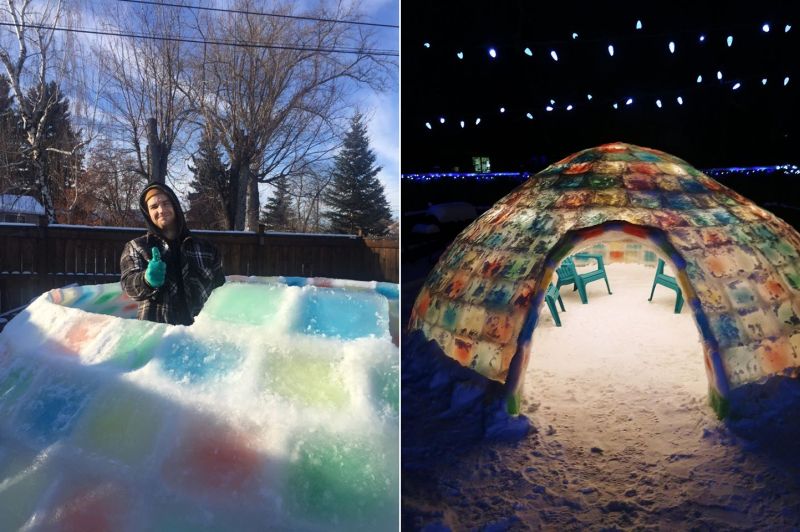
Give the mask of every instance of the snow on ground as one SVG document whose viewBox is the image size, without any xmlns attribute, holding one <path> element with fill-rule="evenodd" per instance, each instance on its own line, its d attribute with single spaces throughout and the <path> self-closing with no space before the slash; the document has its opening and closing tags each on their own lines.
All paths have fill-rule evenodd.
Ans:
<svg viewBox="0 0 800 532">
<path fill-rule="evenodd" d="M 688 305 L 678 316 L 673 313 L 675 293 L 659 285 L 652 302 L 647 301 L 655 270 L 638 265 L 614 264 L 607 267 L 613 295 L 609 295 L 602 280 L 589 285 L 589 303 L 584 306 L 568 286 L 560 289 L 567 312 L 560 313 L 563 327 L 556 327 L 545 305 L 533 338 L 533 354 L 525 377 L 523 412 L 533 426 L 530 432 L 513 443 L 487 440 L 488 406 L 461 407 L 462 419 L 437 409 L 434 386 L 420 377 L 427 365 L 420 355 L 429 355 L 416 335 L 403 345 L 403 452 L 402 517 L 404 529 L 503 530 L 543 529 L 674 530 L 800 530 L 800 440 L 798 436 L 796 381 L 782 384 L 790 401 L 782 414 L 767 419 L 778 426 L 763 427 L 753 421 L 719 422 L 707 402 L 707 382 L 698 332 Z M 449 388 L 451 410 L 458 397 L 464 382 Z M 475 380 L 471 387 L 492 387 Z M 767 432 L 773 440 L 758 437 Z"/>
</svg>

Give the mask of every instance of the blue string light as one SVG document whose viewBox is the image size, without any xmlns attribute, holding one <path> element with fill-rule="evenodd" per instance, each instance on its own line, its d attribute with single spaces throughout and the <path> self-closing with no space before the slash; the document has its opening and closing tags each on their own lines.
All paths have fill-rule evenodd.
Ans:
<svg viewBox="0 0 800 532">
<path fill-rule="evenodd" d="M 701 83 L 702 83 L 702 75 L 698 75 L 696 81 L 698 84 Z"/>
<path fill-rule="evenodd" d="M 734 36 L 730 35 L 726 38 L 727 46 L 730 47 L 731 47 L 733 43 L 733 37 Z"/>
<path fill-rule="evenodd" d="M 488 52 L 491 58 L 496 58 L 497 54 L 496 50 L 494 48 L 490 48 Z"/>
<path fill-rule="evenodd" d="M 554 61 L 558 62 L 558 56 L 555 50 L 551 50 L 550 55 Z"/>
<path fill-rule="evenodd" d="M 668 46 L 670 53 L 674 54 L 675 50 L 675 43 L 672 41 L 670 41 L 668 45 Z"/>
<path fill-rule="evenodd" d="M 738 82 L 733 85 L 732 90 L 737 90 L 741 87 L 741 83 Z"/>
<path fill-rule="evenodd" d="M 456 55 L 457 55 L 458 59 L 463 60 L 464 56 L 464 53 L 462 51 L 458 51 Z"/>
<path fill-rule="evenodd" d="M 614 46 L 610 44 L 609 46 L 608 44 L 608 52 L 611 57 L 615 56 L 614 55 Z"/>
<path fill-rule="evenodd" d="M 770 31 L 770 27 L 768 23 L 766 23 L 762 25 L 762 31 L 766 33 L 767 33 Z"/>
<path fill-rule="evenodd" d="M 635 29 L 637 30 L 641 30 L 643 26 L 641 20 L 637 20 L 636 22 Z"/>
<path fill-rule="evenodd" d="M 532 174 L 528 172 L 486 172 L 482 173 L 474 172 L 433 172 L 429 173 L 406 173 L 401 175 L 402 179 L 413 181 L 426 182 L 451 179 L 456 180 L 472 179 L 478 181 L 486 181 L 499 178 L 508 178 L 526 180 L 530 178 Z M 784 172 L 791 175 L 800 175 L 800 167 L 792 164 L 782 164 L 784 165 L 766 166 L 740 167 L 714 168 L 702 170 L 704 174 L 713 177 L 740 174 L 750 175 L 779 172 Z"/>
<path fill-rule="evenodd" d="M 524 53 L 529 56 L 532 56 L 533 54 L 532 50 L 528 47 L 527 46 L 524 50 Z"/>
</svg>

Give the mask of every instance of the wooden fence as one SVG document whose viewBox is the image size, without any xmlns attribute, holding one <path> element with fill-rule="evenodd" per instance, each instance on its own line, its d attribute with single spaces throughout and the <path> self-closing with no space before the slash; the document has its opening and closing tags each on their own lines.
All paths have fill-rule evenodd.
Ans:
<svg viewBox="0 0 800 532">
<path fill-rule="evenodd" d="M 0 314 L 25 304 L 44 291 L 70 284 L 99 284 L 115 282 L 120 278 L 119 260 L 126 242 L 145 233 L 143 229 L 136 229 L 58 225 L 0 224 Z M 202 231 L 194 229 L 193 234 L 212 241 L 222 253 L 225 275 L 328 277 L 345 279 L 399 282 L 398 240 L 372 240 L 354 236 Z"/>
</svg>

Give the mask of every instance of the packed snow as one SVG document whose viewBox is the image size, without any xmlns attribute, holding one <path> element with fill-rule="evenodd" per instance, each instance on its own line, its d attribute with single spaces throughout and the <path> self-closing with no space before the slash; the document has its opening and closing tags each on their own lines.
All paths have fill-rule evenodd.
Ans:
<svg viewBox="0 0 800 532">
<path fill-rule="evenodd" d="M 524 380 L 522 417 L 503 416 L 499 387 L 442 355 L 417 332 L 404 339 L 402 355 L 402 458 L 403 462 L 402 519 L 403 528 L 432 530 L 582 530 L 687 529 L 710 530 L 797 529 L 800 525 L 800 426 L 796 413 L 800 400 L 796 379 L 773 380 L 751 392 L 753 401 L 768 388 L 772 394 L 754 418 L 720 422 L 708 404 L 708 386 L 698 332 L 689 306 L 674 315 L 675 293 L 659 286 L 648 303 L 654 269 L 634 264 L 611 264 L 607 269 L 613 295 L 609 295 L 602 281 L 588 285 L 589 304 L 583 305 L 569 286 L 560 288 L 566 312 L 559 312 L 563 327 L 556 327 L 545 304 L 533 337 L 531 358 Z M 470 404 L 464 390 L 472 390 L 477 397 Z"/>
<path fill-rule="evenodd" d="M 399 432 L 398 349 L 393 340 L 397 319 L 397 286 L 385 283 L 361 283 L 305 278 L 253 279 L 237 282 L 230 282 L 214 291 L 192 327 L 174 326 L 133 320 L 136 306 L 121 293 L 119 283 L 63 289 L 44 294 L 10 322 L 0 336 L 0 530 L 380 530 L 397 530 L 399 492 Z"/>
</svg>

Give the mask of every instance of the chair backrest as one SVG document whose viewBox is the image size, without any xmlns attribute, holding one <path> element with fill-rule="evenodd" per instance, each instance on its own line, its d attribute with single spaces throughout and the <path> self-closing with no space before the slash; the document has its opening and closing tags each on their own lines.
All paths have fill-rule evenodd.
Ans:
<svg viewBox="0 0 800 532">
<path fill-rule="evenodd" d="M 560 281 L 567 281 L 574 280 L 576 273 L 574 263 L 569 256 L 562 261 L 561 265 L 556 268 L 557 273 Z"/>
<path fill-rule="evenodd" d="M 663 274 L 665 265 L 665 261 L 660 258 L 659 257 L 658 262 L 656 274 L 658 275 Z"/>
</svg>

